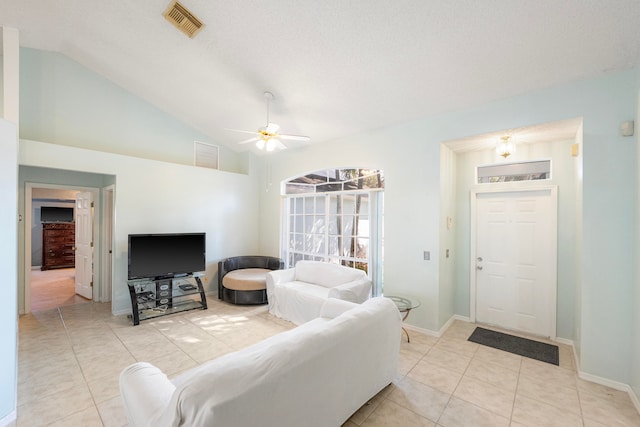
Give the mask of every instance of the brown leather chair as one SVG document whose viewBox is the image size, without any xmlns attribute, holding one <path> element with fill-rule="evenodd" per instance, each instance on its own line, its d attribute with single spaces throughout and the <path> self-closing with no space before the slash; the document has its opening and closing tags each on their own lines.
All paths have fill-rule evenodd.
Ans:
<svg viewBox="0 0 640 427">
<path fill-rule="evenodd" d="M 224 301 L 235 304 L 248 305 L 267 304 L 266 283 L 262 285 L 262 273 L 266 274 L 268 271 L 261 272 L 255 269 L 268 270 L 278 270 L 283 268 L 284 263 L 280 258 L 265 256 L 237 256 L 221 260 L 218 264 L 218 298 Z M 238 274 L 233 279 L 230 275 L 225 281 L 225 276 L 230 272 L 247 269 L 252 269 L 248 275 Z"/>
</svg>

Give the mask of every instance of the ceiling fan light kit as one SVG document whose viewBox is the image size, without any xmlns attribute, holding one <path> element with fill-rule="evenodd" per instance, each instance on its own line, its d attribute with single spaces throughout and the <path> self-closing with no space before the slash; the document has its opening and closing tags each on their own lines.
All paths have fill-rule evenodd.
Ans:
<svg viewBox="0 0 640 427">
<path fill-rule="evenodd" d="M 269 116 L 270 110 L 270 104 L 275 98 L 271 92 L 265 90 L 264 95 L 267 105 L 267 118 L 266 125 L 259 128 L 257 132 L 233 130 L 239 132 L 255 134 L 253 138 L 238 142 L 238 144 L 243 144 L 255 142 L 256 147 L 260 150 L 265 150 L 268 152 L 272 152 L 277 148 L 281 150 L 288 148 L 281 141 L 281 139 L 302 142 L 306 142 L 310 141 L 309 136 L 280 134 L 278 132 L 280 128 L 278 124 L 270 122 Z"/>
</svg>

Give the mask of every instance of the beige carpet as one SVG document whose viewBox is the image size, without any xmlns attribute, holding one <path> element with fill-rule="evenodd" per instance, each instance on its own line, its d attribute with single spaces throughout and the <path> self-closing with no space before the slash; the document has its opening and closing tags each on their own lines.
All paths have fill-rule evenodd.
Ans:
<svg viewBox="0 0 640 427">
<path fill-rule="evenodd" d="M 36 270 L 32 270 L 31 275 L 31 311 L 37 311 L 43 310 L 81 303 L 89 302 L 91 301 L 75 294 L 75 269 L 72 268 L 68 269 L 57 269 L 44 271 Z"/>
</svg>

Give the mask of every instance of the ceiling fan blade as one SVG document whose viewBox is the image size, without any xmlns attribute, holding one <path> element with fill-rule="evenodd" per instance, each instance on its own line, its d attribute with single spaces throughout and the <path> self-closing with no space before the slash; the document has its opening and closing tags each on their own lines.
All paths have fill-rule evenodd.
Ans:
<svg viewBox="0 0 640 427">
<path fill-rule="evenodd" d="M 283 150 L 287 148 L 281 141 L 276 139 L 276 148 L 280 149 L 278 150 Z"/>
<path fill-rule="evenodd" d="M 268 123 L 265 129 L 266 132 L 270 134 L 275 134 L 280 128 L 279 124 L 271 123 L 272 122 Z"/>
<path fill-rule="evenodd" d="M 304 142 L 310 141 L 310 137 L 306 136 L 295 135 L 291 135 L 279 134 L 279 137 L 286 140 L 292 140 Z"/>
<path fill-rule="evenodd" d="M 244 144 L 258 141 L 262 138 L 256 137 L 241 141 L 236 144 Z"/>
<path fill-rule="evenodd" d="M 239 130 L 235 129 L 225 128 L 224 130 L 236 132 L 247 133 L 251 134 L 255 134 L 258 132 L 252 131 Z"/>
</svg>

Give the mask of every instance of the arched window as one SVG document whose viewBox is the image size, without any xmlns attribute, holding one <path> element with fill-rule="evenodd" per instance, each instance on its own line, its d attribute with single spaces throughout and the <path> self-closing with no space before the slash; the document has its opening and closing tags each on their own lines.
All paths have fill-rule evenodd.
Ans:
<svg viewBox="0 0 640 427">
<path fill-rule="evenodd" d="M 293 267 L 298 260 L 315 260 L 335 263 L 364 270 L 374 283 L 374 296 L 382 293 L 383 215 L 384 176 L 382 171 L 362 168 L 339 168 L 318 171 L 291 179 L 283 183 L 282 190 L 284 196 L 282 254 L 287 267 Z"/>
</svg>

